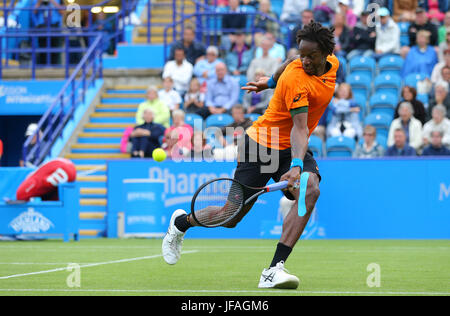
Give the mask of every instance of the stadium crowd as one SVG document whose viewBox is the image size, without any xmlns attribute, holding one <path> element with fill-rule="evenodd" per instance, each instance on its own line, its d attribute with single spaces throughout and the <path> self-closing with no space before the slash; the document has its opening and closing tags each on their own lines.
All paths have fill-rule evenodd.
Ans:
<svg viewBox="0 0 450 316">
<path fill-rule="evenodd" d="M 223 128 L 229 126 L 245 128 L 267 109 L 273 91 L 269 90 L 258 93 L 243 93 L 240 87 L 247 82 L 271 75 L 287 57 L 297 54 L 295 39 L 290 47 L 286 47 L 281 40 L 283 33 L 279 24 L 263 16 L 256 16 L 257 32 L 252 46 L 251 35 L 245 33 L 246 16 L 242 7 L 253 6 L 271 17 L 279 19 L 295 32 L 313 19 L 335 28 L 336 54 L 340 61 L 335 95 L 312 137 L 316 137 L 327 153 L 329 139 L 351 140 L 355 144 L 350 147 L 353 157 L 363 158 L 389 156 L 449 155 L 450 137 L 450 12 L 446 1 L 410 1 L 320 0 L 312 1 L 313 7 L 309 9 L 309 0 L 284 0 L 281 10 L 273 11 L 270 0 L 253 1 L 221 0 L 216 4 L 234 14 L 223 15 L 222 27 L 236 30 L 231 33 L 222 35 L 220 46 L 208 46 L 197 40 L 195 27 L 189 25 L 185 27 L 182 39 L 172 44 L 169 58 L 162 72 L 163 88 L 149 87 L 146 101 L 140 104 L 136 117 L 137 129 L 151 129 L 147 120 L 165 129 L 164 136 L 147 148 L 164 147 L 170 157 L 191 154 L 194 149 L 192 140 L 199 136 L 185 120 L 187 116 L 207 121 L 212 117 L 233 117 L 227 124 L 217 124 Z M 213 153 L 234 152 L 239 132 L 231 137 L 205 137 L 201 147 L 211 149 Z M 151 156 L 150 149 L 143 153 L 134 139 L 132 152 L 134 156 Z M 380 5 L 376 15 L 366 7 L 367 2 Z M 206 127 L 216 125 L 213 120 Z M 391 3 L 393 10 L 387 9 Z"/>
</svg>

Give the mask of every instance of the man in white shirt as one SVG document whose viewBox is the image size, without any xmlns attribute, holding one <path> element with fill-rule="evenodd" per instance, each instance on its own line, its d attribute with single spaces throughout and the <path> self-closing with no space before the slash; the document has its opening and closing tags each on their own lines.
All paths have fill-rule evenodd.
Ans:
<svg viewBox="0 0 450 316">
<path fill-rule="evenodd" d="M 188 89 L 190 80 L 191 80 L 193 73 L 193 65 L 185 59 L 185 52 L 183 48 L 177 47 L 179 48 L 175 48 L 174 57 L 175 59 L 171 61 L 168 61 L 164 67 L 163 78 L 170 77 L 173 79 L 175 89 L 180 95 L 184 95 Z"/>
<path fill-rule="evenodd" d="M 376 24 L 376 29 L 375 58 L 381 58 L 384 54 L 395 53 L 400 53 L 400 30 L 398 26 L 390 16 L 390 13 L 388 9 L 384 7 L 378 10 L 380 18 L 380 22 Z"/>
</svg>

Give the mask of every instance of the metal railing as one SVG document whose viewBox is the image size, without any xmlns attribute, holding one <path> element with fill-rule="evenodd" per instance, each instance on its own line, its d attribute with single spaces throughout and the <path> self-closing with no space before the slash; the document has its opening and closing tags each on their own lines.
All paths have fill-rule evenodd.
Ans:
<svg viewBox="0 0 450 316">
<path fill-rule="evenodd" d="M 29 27 L 22 25 L 18 28 L 12 28 L 5 22 L 5 26 L 0 31 L 1 40 L 0 47 L 1 56 L 4 60 L 4 65 L 0 66 L 0 80 L 2 76 L 2 69 L 21 69 L 32 68 L 32 79 L 35 79 L 36 69 L 47 68 L 65 68 L 65 78 L 69 77 L 69 68 L 76 66 L 80 60 L 83 54 L 85 54 L 92 43 L 92 38 L 85 34 L 101 33 L 103 37 L 104 51 L 110 55 L 114 54 L 117 43 L 123 41 L 125 34 L 125 26 L 129 24 L 129 15 L 136 7 L 138 0 L 122 0 L 120 8 L 117 13 L 109 14 L 101 19 L 93 13 L 93 8 L 101 8 L 111 0 L 105 0 L 97 5 L 72 7 L 70 5 L 58 7 L 24 7 L 17 10 L 9 6 L 0 7 L 0 11 L 4 11 L 5 21 L 12 13 L 22 15 L 22 19 L 29 15 L 43 14 L 48 16 L 46 24 L 35 27 Z M 56 25 L 51 24 L 51 14 L 61 15 L 59 11 L 63 11 L 68 14 Z M 80 15 L 78 19 L 70 15 L 75 13 Z M 84 19 L 79 19 L 84 15 Z"/>
<path fill-rule="evenodd" d="M 218 46 L 222 36 L 228 34 L 238 31 L 243 31 L 251 35 L 252 40 L 252 44 L 254 44 L 255 34 L 259 32 L 265 33 L 265 30 L 255 27 L 255 16 L 263 16 L 267 19 L 285 28 L 285 34 L 281 40 L 286 47 L 291 48 L 292 32 L 288 25 L 260 11 L 247 12 L 243 13 L 227 12 L 204 11 L 183 16 L 177 21 L 165 27 L 163 36 L 164 40 L 164 54 L 165 60 L 167 62 L 169 45 L 169 38 L 168 34 L 169 30 L 172 30 L 172 38 L 173 42 L 181 38 L 181 34 L 177 38 L 175 30 L 178 26 L 184 25 L 186 21 L 190 21 L 195 20 L 197 39 L 207 46 L 212 45 Z M 250 18 L 250 23 L 248 23 L 244 29 L 226 28 L 222 28 L 219 21 L 225 15 L 244 15 L 248 18 Z"/>
<path fill-rule="evenodd" d="M 102 77 L 102 46 L 103 36 L 98 33 L 91 45 L 81 60 L 63 86 L 53 102 L 38 122 L 38 126 L 35 132 L 26 139 L 23 148 L 23 159 L 26 164 L 38 165 L 43 162 L 45 158 L 49 153 L 53 144 L 61 134 L 68 121 L 72 119 L 78 105 L 85 101 L 87 89 L 95 84 L 95 80 Z"/>
</svg>

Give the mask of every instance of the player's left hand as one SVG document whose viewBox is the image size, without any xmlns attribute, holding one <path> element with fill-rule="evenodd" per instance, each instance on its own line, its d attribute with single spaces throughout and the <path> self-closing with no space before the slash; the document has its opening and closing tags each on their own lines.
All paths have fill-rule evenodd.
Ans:
<svg viewBox="0 0 450 316">
<path fill-rule="evenodd" d="M 283 175 L 281 176 L 280 181 L 284 181 L 287 180 L 288 182 L 288 184 L 287 189 L 291 191 L 292 190 L 298 190 L 299 186 L 300 176 L 300 168 L 298 167 L 293 167 L 287 172 Z"/>
<path fill-rule="evenodd" d="M 245 90 L 247 90 L 248 93 L 253 92 L 259 92 L 268 89 L 268 80 L 271 78 L 267 77 L 262 77 L 256 82 L 248 82 L 245 86 L 240 89 Z"/>
</svg>

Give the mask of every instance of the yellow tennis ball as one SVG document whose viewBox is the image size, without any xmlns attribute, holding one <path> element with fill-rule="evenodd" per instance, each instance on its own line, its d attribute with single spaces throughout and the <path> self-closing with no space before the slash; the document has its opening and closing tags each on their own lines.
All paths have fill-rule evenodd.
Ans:
<svg viewBox="0 0 450 316">
<path fill-rule="evenodd" d="M 161 162 L 165 160 L 167 156 L 166 152 L 162 149 L 161 148 L 157 148 L 153 150 L 152 154 L 152 158 L 156 161 Z"/>
</svg>

